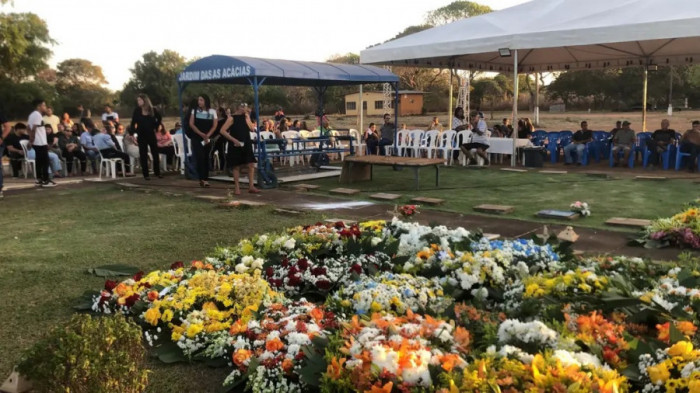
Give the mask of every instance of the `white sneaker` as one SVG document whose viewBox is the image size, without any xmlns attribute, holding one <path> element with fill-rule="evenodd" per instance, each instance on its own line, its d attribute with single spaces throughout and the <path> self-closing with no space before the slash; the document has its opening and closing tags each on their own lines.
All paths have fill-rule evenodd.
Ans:
<svg viewBox="0 0 700 393">
<path fill-rule="evenodd" d="M 56 187 L 57 184 L 51 180 L 45 181 L 47 182 L 42 183 L 42 187 Z"/>
</svg>

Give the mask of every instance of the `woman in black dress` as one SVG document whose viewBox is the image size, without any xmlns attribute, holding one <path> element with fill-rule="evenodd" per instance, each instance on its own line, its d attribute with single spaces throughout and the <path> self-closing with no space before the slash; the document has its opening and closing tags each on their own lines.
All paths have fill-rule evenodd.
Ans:
<svg viewBox="0 0 700 393">
<path fill-rule="evenodd" d="M 190 132 L 188 136 L 192 139 L 192 153 L 195 158 L 197 171 L 199 182 L 201 187 L 210 187 L 208 182 L 210 154 L 211 148 L 210 138 L 216 130 L 218 120 L 217 111 L 211 108 L 209 96 L 205 95 L 200 95 L 197 100 L 197 107 L 191 109 L 188 129 Z"/>
<path fill-rule="evenodd" d="M 137 138 L 139 149 L 140 162 L 144 179 L 150 180 L 148 165 L 148 149 L 150 148 L 153 158 L 152 162 L 154 174 L 159 178 L 162 178 L 159 167 L 158 150 L 156 135 L 156 131 L 162 122 L 162 117 L 153 107 L 151 102 L 147 95 L 140 93 L 137 97 L 137 106 L 133 112 L 129 132 L 132 136 L 135 133 L 139 134 Z"/>
<path fill-rule="evenodd" d="M 232 117 L 228 117 L 221 129 L 221 135 L 228 140 L 227 158 L 226 159 L 227 168 L 232 169 L 233 173 L 235 187 L 234 192 L 235 195 L 240 195 L 239 179 L 241 166 L 248 166 L 249 192 L 254 194 L 260 192 L 254 185 L 256 160 L 254 155 L 250 132 L 255 130 L 255 127 L 251 120 L 246 104 L 241 104 Z"/>
</svg>

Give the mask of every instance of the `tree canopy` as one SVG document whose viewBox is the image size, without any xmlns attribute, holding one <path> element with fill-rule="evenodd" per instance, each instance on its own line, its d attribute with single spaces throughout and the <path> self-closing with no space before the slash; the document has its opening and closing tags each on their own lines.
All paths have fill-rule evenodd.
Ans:
<svg viewBox="0 0 700 393">
<path fill-rule="evenodd" d="M 120 95 L 122 103 L 133 102 L 137 94 L 142 92 L 148 95 L 155 105 L 160 105 L 166 108 L 172 108 L 176 106 L 177 94 L 177 86 L 176 77 L 185 67 L 187 63 L 184 57 L 174 51 L 166 49 L 159 53 L 152 51 L 144 54 L 141 59 L 136 62 L 131 70 L 132 76 L 125 86 Z"/>
<path fill-rule="evenodd" d="M 488 6 L 469 1 L 455 1 L 447 5 L 439 8 L 428 13 L 426 17 L 426 23 L 430 25 L 435 26 L 446 24 L 462 19 L 480 15 L 492 12 L 492 9 Z"/>
<path fill-rule="evenodd" d="M 8 78 L 16 82 L 20 82 L 46 68 L 48 60 L 53 52 L 48 47 L 56 42 L 50 37 L 46 22 L 33 13 L 2 13 L 0 17 L 0 77 Z"/>
</svg>

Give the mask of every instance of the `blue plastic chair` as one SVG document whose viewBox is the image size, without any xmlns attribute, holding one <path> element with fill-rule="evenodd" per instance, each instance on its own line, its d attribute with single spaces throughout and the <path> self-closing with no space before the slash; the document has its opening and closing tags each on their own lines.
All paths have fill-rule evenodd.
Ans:
<svg viewBox="0 0 700 393">
<path fill-rule="evenodd" d="M 690 153 L 685 153 L 681 151 L 680 142 L 679 138 L 677 136 L 677 143 L 675 149 L 675 171 L 679 171 L 682 165 L 683 158 L 690 157 Z M 698 164 L 697 162 L 698 167 L 698 171 L 700 171 L 700 159 L 698 159 Z"/>
<path fill-rule="evenodd" d="M 600 162 L 601 158 L 609 155 L 609 144 L 610 134 L 605 131 L 593 131 L 593 141 L 590 145 L 590 150 L 596 162 Z"/>
<path fill-rule="evenodd" d="M 532 138 L 531 142 L 532 141 L 533 145 L 538 146 L 544 146 L 544 143 L 547 138 L 548 134 L 545 130 L 535 130 L 537 131 L 533 132 Z"/>
<path fill-rule="evenodd" d="M 661 154 L 662 162 L 662 166 L 664 170 L 668 170 L 670 168 L 670 164 L 675 155 L 677 147 L 669 146 L 665 152 Z M 640 142 L 640 148 L 642 149 L 643 165 L 644 168 L 647 168 L 649 159 L 651 155 L 651 151 L 647 148 L 646 139 L 642 145 Z M 651 133 L 644 133 L 650 135 L 647 139 L 651 139 Z"/>
<path fill-rule="evenodd" d="M 609 166 L 614 168 L 614 164 L 619 158 L 624 156 L 624 153 L 621 149 L 618 153 L 618 157 L 614 157 L 613 152 L 614 144 L 611 143 L 608 155 L 609 155 Z M 628 168 L 634 168 L 635 162 L 635 157 L 636 145 L 632 145 L 628 161 Z"/>
<path fill-rule="evenodd" d="M 559 132 L 550 132 L 547 136 L 547 150 L 550 154 L 550 163 L 556 163 L 558 159 L 559 153 Z"/>
</svg>

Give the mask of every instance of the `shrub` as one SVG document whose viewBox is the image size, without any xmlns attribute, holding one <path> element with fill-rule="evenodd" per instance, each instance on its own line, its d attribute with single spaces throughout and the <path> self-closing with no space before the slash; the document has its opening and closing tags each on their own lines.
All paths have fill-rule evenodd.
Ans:
<svg viewBox="0 0 700 393">
<path fill-rule="evenodd" d="M 18 367 L 19 372 L 32 381 L 37 392 L 106 393 L 120 392 L 129 393 L 141 392 L 145 390 L 149 372 L 145 367 L 145 351 L 141 339 L 141 329 L 135 323 L 127 321 L 123 316 L 105 317 L 100 318 L 78 313 L 65 327 L 55 328 L 44 338 L 26 351 Z"/>
</svg>

